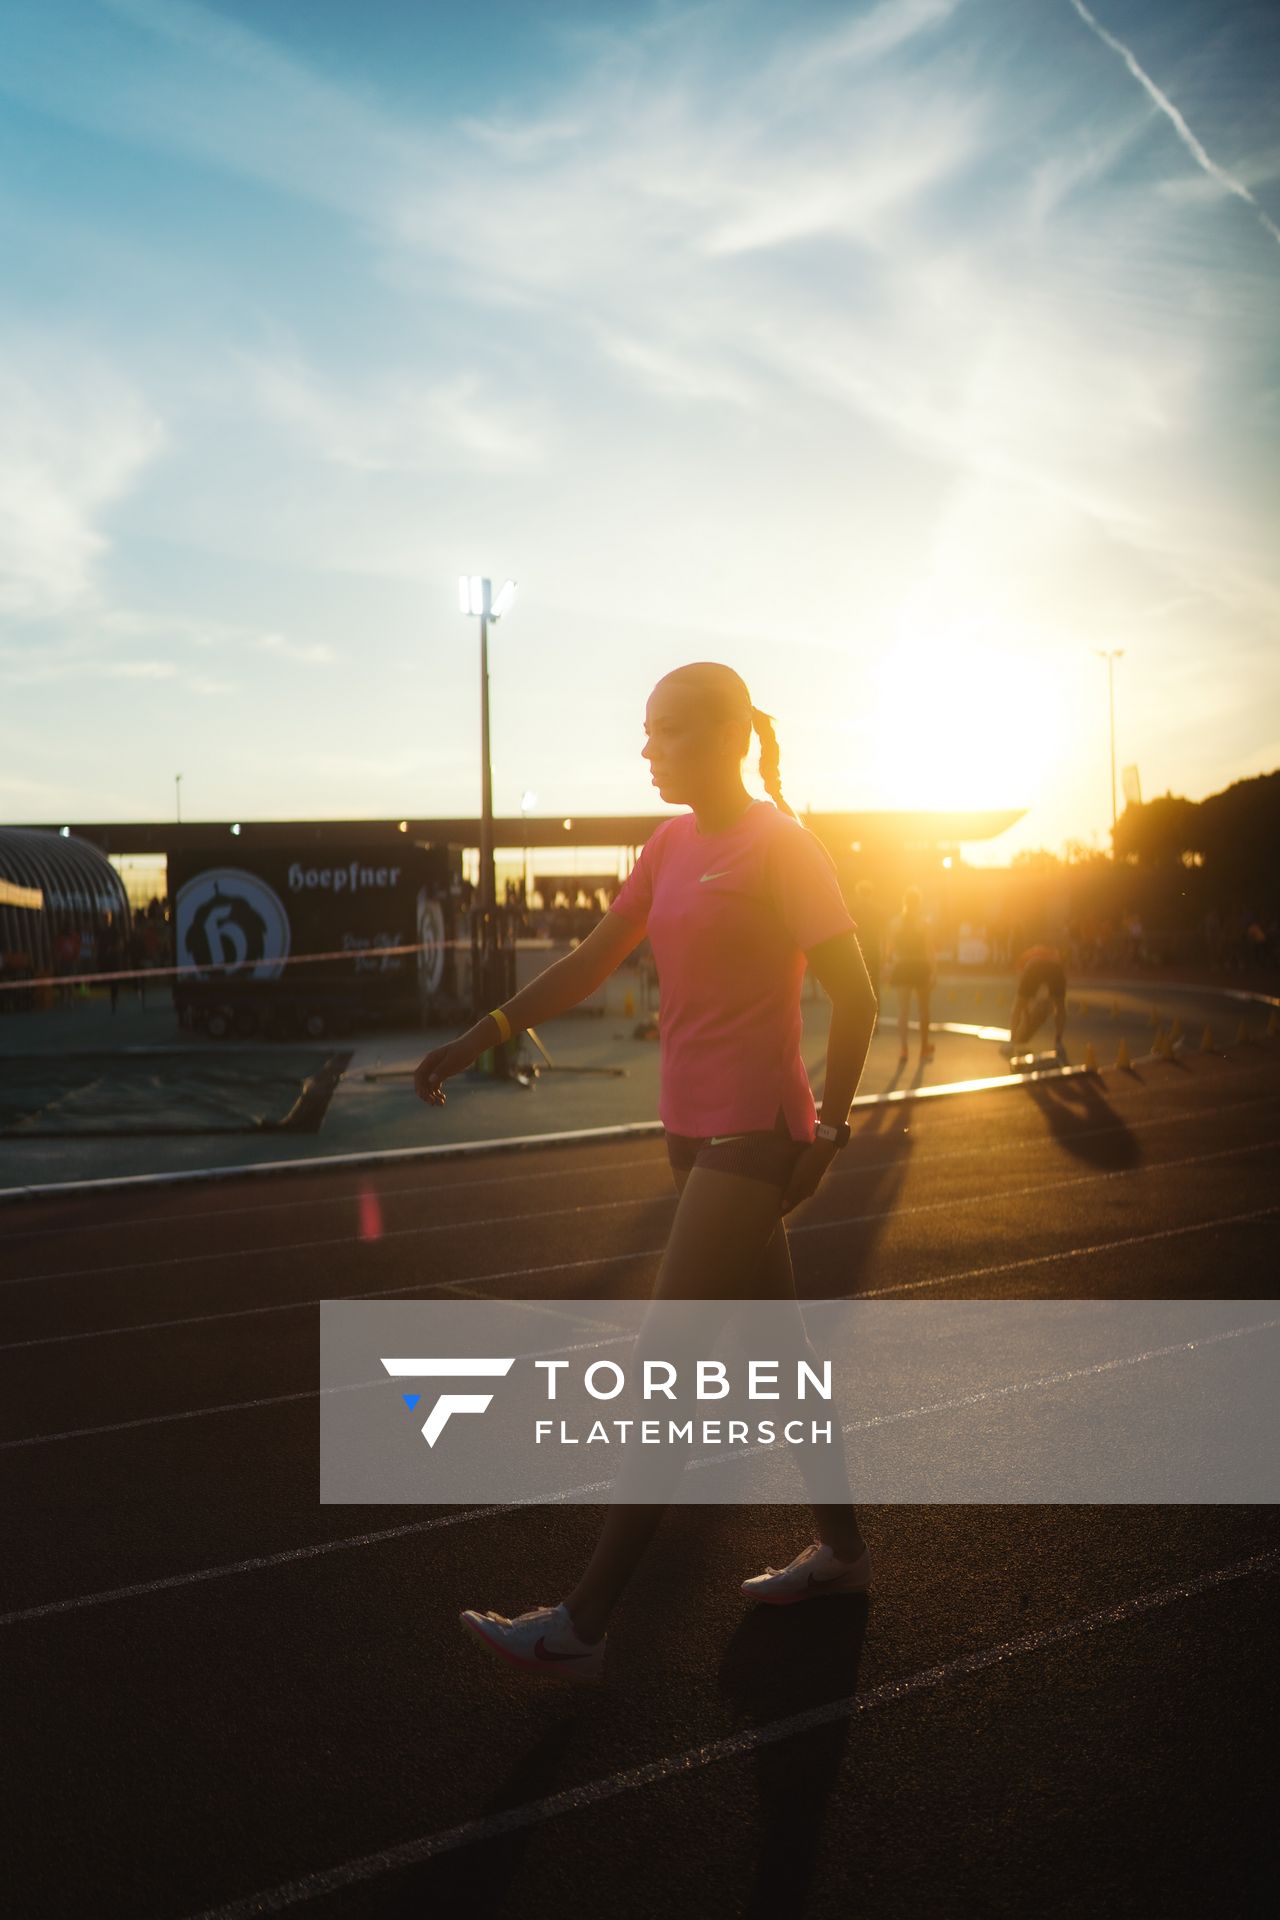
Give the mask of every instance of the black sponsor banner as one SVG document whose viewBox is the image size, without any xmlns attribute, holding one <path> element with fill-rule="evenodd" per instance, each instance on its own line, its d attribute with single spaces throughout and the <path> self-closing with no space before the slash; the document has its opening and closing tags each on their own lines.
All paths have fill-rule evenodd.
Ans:
<svg viewBox="0 0 1280 1920">
<path fill-rule="evenodd" d="M 429 990 L 438 985 L 446 930 L 455 915 L 448 888 L 458 856 L 449 849 L 408 846 L 388 851 L 336 846 L 294 855 L 286 851 L 236 849 L 223 858 L 186 850 L 169 856 L 169 886 L 174 908 L 177 965 L 199 969 L 181 982 L 197 988 L 221 981 L 240 990 L 278 981 L 294 992 L 313 993 L 358 982 L 373 997 L 414 991 L 419 982 Z M 372 949 L 425 946 L 425 953 L 379 954 Z M 295 963 L 320 954 L 339 956 L 303 966 Z"/>
</svg>

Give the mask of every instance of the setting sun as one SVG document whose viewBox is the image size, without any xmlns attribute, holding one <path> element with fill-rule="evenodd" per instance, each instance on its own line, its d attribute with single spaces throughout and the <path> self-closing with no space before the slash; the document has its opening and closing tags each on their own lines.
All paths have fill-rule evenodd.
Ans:
<svg viewBox="0 0 1280 1920">
<path fill-rule="evenodd" d="M 958 809 L 1033 804 L 1064 753 L 1066 734 L 1064 712 L 1054 690 L 1052 671 L 1041 649 L 1018 646 L 1012 636 L 992 632 L 990 626 L 958 621 L 950 627 L 902 628 L 896 641 L 876 658 L 871 668 L 873 725 L 870 730 L 871 772 L 878 807 Z"/>
</svg>

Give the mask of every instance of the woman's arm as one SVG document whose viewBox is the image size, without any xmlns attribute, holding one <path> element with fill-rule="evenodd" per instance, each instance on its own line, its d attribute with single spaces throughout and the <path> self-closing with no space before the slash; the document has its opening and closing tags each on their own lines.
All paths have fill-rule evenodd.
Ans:
<svg viewBox="0 0 1280 1920">
<path fill-rule="evenodd" d="M 644 928 L 622 915 L 607 910 L 598 924 L 580 944 L 541 971 L 530 983 L 500 1006 L 514 1034 L 556 1017 L 589 997 L 644 937 Z M 497 1023 L 486 1013 L 460 1040 L 480 1052 L 496 1045 L 501 1037 Z"/>
<path fill-rule="evenodd" d="M 808 951 L 809 964 L 832 1003 L 820 1118 L 824 1124 L 840 1125 L 846 1119 L 864 1067 L 875 1026 L 878 1004 L 855 933 L 845 932 Z"/>
</svg>

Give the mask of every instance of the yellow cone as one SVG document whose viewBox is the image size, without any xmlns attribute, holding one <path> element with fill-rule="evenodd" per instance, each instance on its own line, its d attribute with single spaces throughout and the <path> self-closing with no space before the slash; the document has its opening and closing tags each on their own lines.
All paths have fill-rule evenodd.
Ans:
<svg viewBox="0 0 1280 1920">
<path fill-rule="evenodd" d="M 1116 1063 L 1117 1070 L 1130 1070 L 1132 1064 L 1126 1038 L 1122 1035 L 1118 1044 Z"/>
<path fill-rule="evenodd" d="M 1095 1074 L 1099 1071 L 1097 1059 L 1093 1043 L 1087 1043 L 1085 1050 L 1083 1063 L 1086 1072 Z"/>
<path fill-rule="evenodd" d="M 1169 1034 L 1170 1043 L 1174 1043 L 1183 1038 L 1185 1031 L 1183 1024 L 1180 1018 L 1175 1018 Z"/>
<path fill-rule="evenodd" d="M 636 1010 L 633 992 L 629 989 L 625 993 L 623 1013 L 625 1018 L 634 1018 Z"/>
<path fill-rule="evenodd" d="M 1248 1040 L 1248 1034 L 1246 1022 L 1243 1018 L 1239 1021 L 1237 1030 L 1235 1044 L 1240 1045 L 1246 1044 Z"/>
<path fill-rule="evenodd" d="M 1211 1025 L 1206 1024 L 1203 1032 L 1201 1044 L 1201 1051 L 1207 1053 L 1215 1051 L 1212 1029 Z"/>
</svg>

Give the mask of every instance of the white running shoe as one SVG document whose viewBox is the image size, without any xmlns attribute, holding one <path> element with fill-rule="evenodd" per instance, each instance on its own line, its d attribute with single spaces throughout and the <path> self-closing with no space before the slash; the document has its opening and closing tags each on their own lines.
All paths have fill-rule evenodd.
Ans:
<svg viewBox="0 0 1280 1920">
<path fill-rule="evenodd" d="M 872 1567 L 870 1548 L 866 1546 L 857 1561 L 849 1563 L 838 1560 L 829 1546 L 815 1542 L 806 1547 L 785 1569 L 768 1568 L 765 1573 L 746 1580 L 739 1589 L 744 1597 L 772 1605 L 789 1605 L 823 1594 L 864 1592 L 870 1587 Z"/>
<path fill-rule="evenodd" d="M 607 1635 L 594 1644 L 582 1641 L 574 1630 L 567 1608 L 562 1604 L 531 1609 L 511 1619 L 494 1612 L 461 1611 L 460 1622 L 495 1653 L 512 1664 L 537 1671 L 549 1677 L 577 1681 L 598 1679 L 602 1675 Z"/>
</svg>

